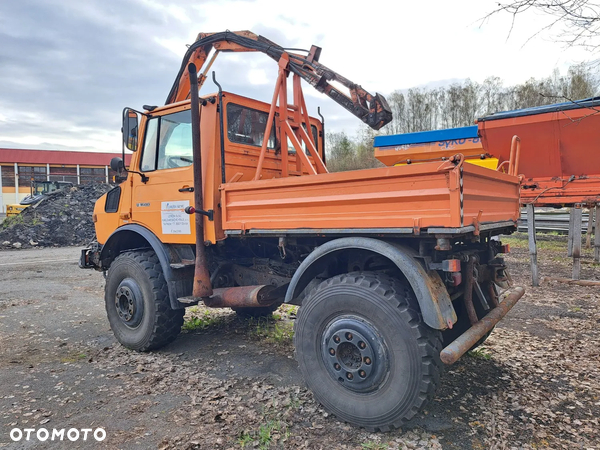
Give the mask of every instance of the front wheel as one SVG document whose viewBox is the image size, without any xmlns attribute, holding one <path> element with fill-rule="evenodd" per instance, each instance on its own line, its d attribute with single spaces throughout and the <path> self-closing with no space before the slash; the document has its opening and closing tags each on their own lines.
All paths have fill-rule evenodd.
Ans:
<svg viewBox="0 0 600 450">
<path fill-rule="evenodd" d="M 118 341 L 124 346 L 133 350 L 144 351 L 155 349 L 163 346 L 174 340 L 180 332 L 183 323 L 184 309 L 173 310 L 170 305 L 167 283 L 164 278 L 161 265 L 153 250 L 125 252 L 117 257 L 111 264 L 106 277 L 105 294 L 105 305 L 110 326 Z"/>
<path fill-rule="evenodd" d="M 300 371 L 318 401 L 328 410 L 344 421 L 373 430 L 386 430 L 399 427 L 419 411 L 433 394 L 439 382 L 442 365 L 439 356 L 441 346 L 440 333 L 426 326 L 422 321 L 413 292 L 407 284 L 383 275 L 366 272 L 337 275 L 322 283 L 305 299 L 298 312 L 294 340 Z"/>
</svg>

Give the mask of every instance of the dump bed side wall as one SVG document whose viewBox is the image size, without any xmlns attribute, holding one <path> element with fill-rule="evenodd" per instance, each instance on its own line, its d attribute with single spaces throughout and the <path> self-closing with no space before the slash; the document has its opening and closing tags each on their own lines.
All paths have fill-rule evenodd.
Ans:
<svg viewBox="0 0 600 450">
<path fill-rule="evenodd" d="M 471 225 L 474 221 L 485 222 L 497 222 L 506 220 L 509 215 L 511 220 L 517 220 L 520 214 L 519 203 L 519 186 L 516 182 L 517 178 L 482 167 L 469 164 L 464 164 L 463 168 L 465 181 L 463 186 L 464 206 L 464 226 Z M 481 219 L 477 219 L 481 211 Z"/>
<path fill-rule="evenodd" d="M 452 164 L 435 162 L 410 166 L 383 168 L 308 176 L 225 184 L 221 189 L 221 200 L 224 230 L 239 230 L 262 229 L 266 230 L 309 229 L 317 230 L 342 229 L 405 229 L 398 232 L 410 233 L 417 229 L 431 227 L 461 227 L 460 170 Z M 485 169 L 468 167 L 462 174 L 467 176 L 463 185 L 468 186 L 472 177 L 475 181 L 473 187 L 466 187 L 465 211 L 483 211 L 480 222 L 514 220 L 518 219 L 518 178 Z"/>
</svg>

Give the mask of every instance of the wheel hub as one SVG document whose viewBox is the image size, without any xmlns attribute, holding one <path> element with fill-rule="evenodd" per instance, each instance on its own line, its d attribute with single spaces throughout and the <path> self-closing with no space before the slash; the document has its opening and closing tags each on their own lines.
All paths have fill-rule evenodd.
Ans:
<svg viewBox="0 0 600 450">
<path fill-rule="evenodd" d="M 128 326 L 133 328 L 140 324 L 143 314 L 143 302 L 141 290 L 134 280 L 127 278 L 121 282 L 117 289 L 115 297 L 115 304 L 117 313 L 120 319 Z"/>
<path fill-rule="evenodd" d="M 359 392 L 365 392 L 373 390 L 380 386 L 385 379 L 389 363 L 388 352 L 382 339 L 374 326 L 362 318 L 355 316 L 344 316 L 335 319 L 325 328 L 322 341 L 322 358 L 329 374 L 347 389 Z"/>
</svg>

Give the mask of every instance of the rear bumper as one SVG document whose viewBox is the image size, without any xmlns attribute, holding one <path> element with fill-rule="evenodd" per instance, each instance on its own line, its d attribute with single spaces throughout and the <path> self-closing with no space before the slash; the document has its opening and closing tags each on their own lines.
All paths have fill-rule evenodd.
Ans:
<svg viewBox="0 0 600 450">
<path fill-rule="evenodd" d="M 470 328 L 441 351 L 440 356 L 442 362 L 449 365 L 455 362 L 465 353 L 470 349 L 484 336 L 507 314 L 523 295 L 525 291 L 523 287 L 515 287 L 504 293 L 500 303 L 484 317 L 477 322 Z"/>
</svg>

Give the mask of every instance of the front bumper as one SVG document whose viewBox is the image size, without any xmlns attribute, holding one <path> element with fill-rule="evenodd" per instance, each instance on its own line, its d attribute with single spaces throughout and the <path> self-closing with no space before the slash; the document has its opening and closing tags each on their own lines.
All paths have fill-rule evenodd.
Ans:
<svg viewBox="0 0 600 450">
<path fill-rule="evenodd" d="M 81 250 L 81 254 L 79 260 L 79 267 L 83 269 L 91 269 L 102 270 L 100 262 L 100 254 L 102 247 L 99 243 L 93 242 L 86 248 Z"/>
</svg>

